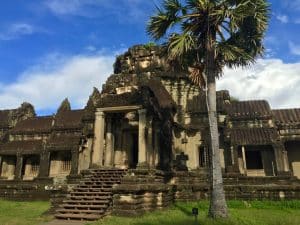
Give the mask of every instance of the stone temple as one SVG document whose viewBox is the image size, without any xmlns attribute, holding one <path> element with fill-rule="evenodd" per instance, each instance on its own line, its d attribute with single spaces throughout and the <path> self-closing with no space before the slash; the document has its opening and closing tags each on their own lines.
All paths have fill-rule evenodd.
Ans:
<svg viewBox="0 0 300 225">
<path fill-rule="evenodd" d="M 68 99 L 64 100 L 54 116 L 36 116 L 33 105 L 24 102 L 18 109 L 0 110 L 0 198 L 15 199 L 51 199 L 52 209 L 57 218 L 95 220 L 109 213 L 120 215 L 134 215 L 170 205 L 173 201 L 205 199 L 209 197 L 209 132 L 205 93 L 198 87 L 191 83 L 186 74 L 161 57 L 161 48 L 138 45 L 131 48 L 124 54 L 117 57 L 114 67 L 114 74 L 109 77 L 103 86 L 101 93 L 95 88 L 84 109 L 72 110 Z M 272 109 L 266 100 L 237 101 L 232 98 L 227 90 L 217 91 L 218 122 L 220 138 L 220 153 L 226 199 L 300 199 L 300 108 L 288 109 Z"/>
</svg>

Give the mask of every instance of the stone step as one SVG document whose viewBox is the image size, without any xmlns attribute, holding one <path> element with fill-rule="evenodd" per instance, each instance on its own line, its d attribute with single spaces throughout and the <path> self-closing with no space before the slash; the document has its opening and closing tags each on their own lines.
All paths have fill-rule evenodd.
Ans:
<svg viewBox="0 0 300 225">
<path fill-rule="evenodd" d="M 101 180 L 103 181 L 96 179 L 97 180 L 93 180 L 89 179 L 90 180 L 85 180 L 81 181 L 81 183 L 79 184 L 92 185 L 90 184 L 95 185 L 111 185 L 111 186 L 115 184 L 119 184 L 121 182 L 119 181 L 105 181 Z"/>
<path fill-rule="evenodd" d="M 92 205 L 105 204 L 109 204 L 110 202 L 111 201 L 107 199 L 99 200 L 92 200 L 76 199 L 77 200 L 67 199 L 69 200 L 64 200 L 63 203 L 66 203 L 76 205 L 74 204 L 89 205 L 89 204 Z"/>
<path fill-rule="evenodd" d="M 125 174 L 125 170 L 111 169 L 93 169 L 82 172 L 82 178 L 74 188 L 68 193 L 67 197 L 56 211 L 57 212 L 55 216 L 57 219 L 78 220 L 96 220 L 100 218 L 109 210 L 112 203 L 112 187 L 117 184 L 121 184 L 121 180 Z"/>
<path fill-rule="evenodd" d="M 86 179 L 82 181 L 88 181 L 88 180 L 90 181 L 99 182 L 108 183 L 112 183 L 121 182 L 121 179 L 115 179 L 111 178 L 107 179 L 91 178 L 90 178 L 87 180 Z"/>
<path fill-rule="evenodd" d="M 93 214 L 100 215 L 104 213 L 104 210 L 102 209 L 67 209 L 61 208 L 57 210 L 57 212 L 62 214 L 66 213 L 79 214 L 83 213 L 86 214 Z"/>
<path fill-rule="evenodd" d="M 110 201 L 110 197 L 106 196 L 68 196 L 68 199 L 71 200 L 93 200 L 97 201 L 102 200 L 107 200 L 109 199 Z"/>
<path fill-rule="evenodd" d="M 113 180 L 113 181 L 117 180 L 121 180 L 122 176 L 115 177 L 111 176 L 110 177 L 96 176 L 91 176 L 89 177 L 83 177 L 86 179 L 84 180 L 89 179 L 95 179 L 99 180 L 108 181 Z"/>
<path fill-rule="evenodd" d="M 59 213 L 54 216 L 58 219 L 71 220 L 83 220 L 92 221 L 100 219 L 100 218 L 104 216 L 101 215 L 95 214 L 88 214 L 78 213 L 80 214 L 65 213 L 63 214 Z"/>
<path fill-rule="evenodd" d="M 111 199 L 104 195 L 102 196 L 67 196 L 68 199 L 66 200 L 93 200 L 96 201 L 107 200 Z"/>
<path fill-rule="evenodd" d="M 92 196 L 111 196 L 112 194 L 112 192 L 103 192 L 105 191 L 99 192 L 76 192 L 72 191 L 71 193 L 70 191 L 71 196 L 87 196 L 85 195 Z"/>
<path fill-rule="evenodd" d="M 96 185 L 94 184 L 80 184 L 76 187 L 81 188 L 111 188 L 114 186 L 112 185 L 107 185 L 103 184 L 105 185 L 101 184 Z"/>
<path fill-rule="evenodd" d="M 90 205 L 74 204 L 63 204 L 59 206 L 64 209 L 87 209 L 96 210 L 100 209 L 98 210 L 104 209 L 108 207 L 108 204 L 102 204 L 94 205 Z"/>
<path fill-rule="evenodd" d="M 112 188 L 92 188 L 88 187 L 84 188 L 80 187 L 75 187 L 73 190 L 73 191 L 78 192 L 100 192 L 105 191 L 103 192 L 108 192 L 112 191 Z"/>
</svg>

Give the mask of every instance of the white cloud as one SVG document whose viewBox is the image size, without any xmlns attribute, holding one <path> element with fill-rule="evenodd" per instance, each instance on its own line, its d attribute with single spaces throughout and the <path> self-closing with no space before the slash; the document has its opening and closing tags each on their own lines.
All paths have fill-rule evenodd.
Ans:
<svg viewBox="0 0 300 225">
<path fill-rule="evenodd" d="M 300 10 L 300 0 L 286 0 L 288 1 L 284 1 L 284 4 L 289 8 L 293 10 Z"/>
<path fill-rule="evenodd" d="M 289 47 L 291 54 L 300 56 L 300 45 L 298 45 L 292 42 L 289 42 Z"/>
<path fill-rule="evenodd" d="M 245 69 L 240 68 L 236 69 L 225 69 L 224 75 L 217 83 L 218 89 L 228 89 L 231 95 L 241 100 L 265 99 L 268 100 L 272 108 L 283 108 L 300 107 L 299 97 L 300 95 L 300 63 L 285 63 L 279 59 L 261 59 L 254 65 Z"/>
<path fill-rule="evenodd" d="M 22 36 L 26 35 L 30 35 L 38 31 L 37 30 L 34 26 L 26 23 L 12 23 L 14 24 L 10 24 L 7 28 L 2 31 L 0 31 L 0 40 L 11 40 L 16 39 Z"/>
<path fill-rule="evenodd" d="M 69 57 L 64 57 L 58 54 L 51 54 L 45 58 L 38 64 L 28 69 L 23 73 L 19 75 L 17 81 L 5 86 L 0 84 L 0 109 L 18 107 L 22 102 L 26 101 L 32 103 L 35 107 L 37 111 L 44 111 L 55 112 L 55 111 L 62 100 L 66 97 L 70 98 L 71 103 L 74 108 L 82 108 L 86 104 L 88 97 L 91 93 L 94 86 L 95 86 L 101 89 L 101 86 L 112 71 L 112 67 L 114 60 L 114 56 L 100 55 L 86 56 L 88 55 L 80 55 Z"/>
<path fill-rule="evenodd" d="M 289 21 L 289 19 L 287 15 L 278 14 L 277 16 L 276 14 L 276 19 L 280 21 L 282 23 L 288 23 Z"/>
<path fill-rule="evenodd" d="M 91 93 L 94 86 L 100 88 L 107 78 L 112 72 L 112 66 L 115 58 L 112 54 L 108 55 L 101 53 L 97 53 L 97 55 L 78 55 L 69 57 L 54 53 L 42 59 L 36 65 L 29 68 L 21 74 L 15 82 L 10 84 L 0 84 L 0 108 L 15 108 L 25 101 L 32 103 L 35 107 L 37 111 L 55 112 L 62 100 L 66 97 L 70 98 L 71 103 L 74 108 L 82 108 L 86 104 L 88 97 Z M 234 70 L 229 69 L 225 69 L 224 73 L 224 77 L 217 81 L 218 89 L 228 89 L 231 95 L 241 100 L 260 99 L 264 99 L 268 100 L 273 108 L 300 107 L 299 99 L 300 93 L 300 63 L 285 63 L 279 59 L 261 59 L 254 65 L 246 69 L 239 68 Z"/>
<path fill-rule="evenodd" d="M 48 9 L 54 13 L 58 15 L 68 15 L 66 14 L 73 15 L 78 15 L 82 9 L 83 6 L 88 3 L 88 4 L 92 3 L 90 1 L 72 0 L 48 0 L 50 1 L 46 1 L 45 4 Z"/>
<path fill-rule="evenodd" d="M 154 8 L 154 1 L 128 0 L 67 0 L 47 0 L 43 5 L 54 14 L 58 16 L 78 16 L 90 18 L 102 18 L 109 17 L 116 18 L 121 23 L 133 23 L 140 22 L 144 19 L 148 18 L 150 12 L 148 8 Z"/>
</svg>

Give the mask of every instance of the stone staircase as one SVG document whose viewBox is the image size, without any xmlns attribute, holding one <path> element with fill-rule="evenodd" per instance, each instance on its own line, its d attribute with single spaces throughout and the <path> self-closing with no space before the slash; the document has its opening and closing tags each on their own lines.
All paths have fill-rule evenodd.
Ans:
<svg viewBox="0 0 300 225">
<path fill-rule="evenodd" d="M 110 211 L 112 204 L 112 199 L 113 195 L 112 190 L 113 185 L 120 184 L 121 178 L 125 175 L 126 171 L 119 169 L 90 169 L 82 172 L 83 178 L 79 182 L 67 196 L 67 197 L 56 211 L 55 217 L 58 219 L 71 220 L 97 220 L 101 218 L 105 215 L 110 213 Z"/>
</svg>

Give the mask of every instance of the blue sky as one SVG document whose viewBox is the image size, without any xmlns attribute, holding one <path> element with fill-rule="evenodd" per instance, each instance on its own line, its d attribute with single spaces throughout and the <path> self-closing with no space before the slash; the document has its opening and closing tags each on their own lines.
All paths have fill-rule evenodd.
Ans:
<svg viewBox="0 0 300 225">
<path fill-rule="evenodd" d="M 0 13 L 0 109 L 18 107 L 23 101 L 32 102 L 39 114 L 53 113 L 64 97 L 69 97 L 74 108 L 80 108 L 84 106 L 93 86 L 100 88 L 112 70 L 115 55 L 122 53 L 129 47 L 135 44 L 146 43 L 150 41 L 145 30 L 145 25 L 149 17 L 155 10 L 154 4 L 161 0 L 27 0 L 5 0 L 1 2 Z M 267 99 L 273 107 L 300 107 L 299 99 L 300 91 L 300 0 L 292 0 L 280 1 L 272 0 L 272 14 L 269 29 L 266 36 L 265 43 L 267 49 L 266 56 L 249 69 L 225 70 L 225 76 L 218 83 L 219 89 L 229 89 L 231 94 L 241 99 Z"/>
</svg>

